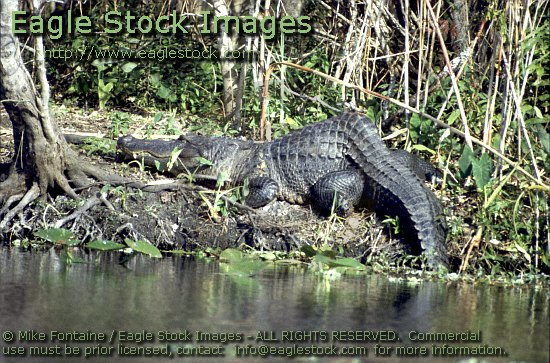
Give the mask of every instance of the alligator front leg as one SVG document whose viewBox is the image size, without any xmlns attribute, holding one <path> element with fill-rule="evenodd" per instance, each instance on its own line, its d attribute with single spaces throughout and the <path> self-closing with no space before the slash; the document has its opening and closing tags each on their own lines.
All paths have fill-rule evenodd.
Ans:
<svg viewBox="0 0 550 363">
<path fill-rule="evenodd" d="M 278 191 L 279 187 L 276 181 L 268 177 L 255 177 L 250 179 L 249 178 L 248 187 L 249 191 L 247 197 L 246 195 L 245 204 L 253 208 L 258 208 L 266 205 L 276 198 Z"/>
<path fill-rule="evenodd" d="M 345 216 L 350 213 L 354 206 L 358 205 L 362 198 L 365 182 L 365 177 L 359 170 L 342 170 L 327 173 L 312 186 L 312 190 L 313 204 L 318 207 L 322 213 L 329 213 L 334 212 L 340 216 Z"/>
</svg>

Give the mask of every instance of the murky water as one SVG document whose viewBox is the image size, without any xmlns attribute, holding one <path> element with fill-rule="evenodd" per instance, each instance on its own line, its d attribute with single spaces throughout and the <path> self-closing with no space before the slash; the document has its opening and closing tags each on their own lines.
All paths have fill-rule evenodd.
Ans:
<svg viewBox="0 0 550 363">
<path fill-rule="evenodd" d="M 265 269 L 255 278 L 238 278 L 221 273 L 219 263 L 176 256 L 157 260 L 138 256 L 124 267 L 117 263 L 117 254 L 97 254 L 84 256 L 91 263 L 66 266 L 59 258 L 59 252 L 31 253 L 2 248 L 0 254 L 0 361 L 48 361 L 73 354 L 82 360 L 107 362 L 125 357 L 132 361 L 196 361 L 199 354 L 224 354 L 208 361 L 236 361 L 235 355 L 259 354 L 270 349 L 272 354 L 296 354 L 302 346 L 321 354 L 318 347 L 328 347 L 323 356 L 298 356 L 295 361 L 431 361 L 463 361 L 470 357 L 493 361 L 549 362 L 549 300 L 548 289 L 509 288 L 428 282 L 414 283 L 390 280 L 377 276 L 345 277 L 332 281 L 301 268 L 280 266 Z M 440 341 L 420 342 L 425 333 L 465 333 L 462 337 L 474 341 L 452 341 L 450 335 L 439 337 Z M 154 352 L 157 348 L 156 354 L 171 352 L 173 358 L 143 357 Z M 251 362 L 266 360 L 256 356 L 245 359 Z M 191 359 L 183 354 L 196 354 Z"/>
</svg>

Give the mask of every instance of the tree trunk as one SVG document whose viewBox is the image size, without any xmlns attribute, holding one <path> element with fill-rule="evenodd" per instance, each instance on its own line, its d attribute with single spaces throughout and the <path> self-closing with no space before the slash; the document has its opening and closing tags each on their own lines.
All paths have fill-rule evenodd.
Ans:
<svg viewBox="0 0 550 363">
<path fill-rule="evenodd" d="M 106 178 L 110 176 L 81 160 L 78 156 L 67 144 L 50 113 L 48 105 L 49 93 L 43 62 L 43 52 L 41 39 L 36 42 L 37 48 L 35 54 L 39 57 L 37 71 L 41 82 L 42 98 L 24 64 L 21 54 L 19 41 L 12 33 L 12 12 L 18 10 L 18 0 L 1 0 L 0 5 L 0 100 L 8 114 L 13 128 L 14 156 L 6 179 L 0 183 L 0 231 L 4 229 L 7 223 L 16 213 L 38 197 L 45 195 L 50 188 L 59 188 L 72 197 L 77 198 L 76 194 L 69 184 L 69 179 L 77 186 L 88 185 L 87 174 L 100 179 Z"/>
</svg>

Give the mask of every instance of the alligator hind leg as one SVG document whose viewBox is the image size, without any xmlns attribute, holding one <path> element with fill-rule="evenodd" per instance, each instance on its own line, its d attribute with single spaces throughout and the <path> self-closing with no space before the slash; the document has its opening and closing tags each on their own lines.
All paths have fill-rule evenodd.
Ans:
<svg viewBox="0 0 550 363">
<path fill-rule="evenodd" d="M 278 190 L 278 184 L 272 179 L 268 177 L 256 177 L 250 179 L 248 185 L 249 191 L 245 201 L 246 205 L 247 205 L 253 208 L 258 208 L 266 205 L 272 201 L 276 197 Z"/>
<path fill-rule="evenodd" d="M 313 203 L 324 213 L 330 213 L 333 211 L 340 216 L 345 216 L 350 213 L 354 206 L 358 205 L 362 197 L 365 181 L 364 175 L 359 170 L 342 170 L 328 173 L 318 180 L 312 187 L 312 191 Z"/>
</svg>

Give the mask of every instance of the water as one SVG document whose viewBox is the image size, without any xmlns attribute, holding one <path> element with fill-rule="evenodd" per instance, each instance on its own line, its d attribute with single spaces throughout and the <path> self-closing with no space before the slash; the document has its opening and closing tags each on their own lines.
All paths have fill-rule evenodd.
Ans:
<svg viewBox="0 0 550 363">
<path fill-rule="evenodd" d="M 116 254 L 83 255 L 91 264 L 64 265 L 55 249 L 45 253 L 32 253 L 3 248 L 0 252 L 0 331 L 1 361 L 49 361 L 69 354 L 64 349 L 80 348 L 79 359 L 83 361 L 85 352 L 91 361 L 107 362 L 122 356 L 117 350 L 120 344 L 126 347 L 167 347 L 160 337 L 177 340 L 169 344 L 173 358 L 128 357 L 127 361 L 179 361 L 185 358 L 176 354 L 209 349 L 211 354 L 223 351 L 224 356 L 203 361 L 235 361 L 236 347 L 258 350 L 262 344 L 268 347 L 288 347 L 295 343 L 304 346 L 334 346 L 340 349 L 368 349 L 364 357 L 296 357 L 295 361 L 334 361 L 338 362 L 367 361 L 465 361 L 469 356 L 440 357 L 433 355 L 432 346 L 468 347 L 488 346 L 484 349 L 501 349 L 505 357 L 477 357 L 490 361 L 549 362 L 549 295 L 546 289 L 510 288 L 434 282 L 407 283 L 378 276 L 351 276 L 332 281 L 304 268 L 277 266 L 265 269 L 255 278 L 239 278 L 220 273 L 220 263 L 177 256 L 157 260 L 138 256 L 125 267 L 120 265 Z M 482 334 L 476 342 L 427 342 L 410 341 L 426 333 L 469 332 L 475 334 Z M 197 342 L 198 331 L 211 334 L 210 341 Z M 371 333 L 370 337 L 355 333 L 356 342 L 343 342 L 343 338 L 351 339 L 354 331 Z M 156 342 L 120 342 L 121 338 L 133 340 L 149 340 L 152 335 Z M 397 356 L 397 347 L 416 358 Z M 14 358 L 18 348 L 24 350 L 25 357 Z M 376 332 L 382 339 L 377 342 L 363 339 L 373 338 Z M 80 336 L 88 336 L 88 342 L 75 342 Z M 8 345 L 9 332 L 14 333 L 14 342 Z M 244 360 L 251 362 L 267 360 L 257 357 Z M 283 336 L 291 341 L 281 342 Z M 109 343 L 112 334 L 116 339 Z"/>
</svg>

